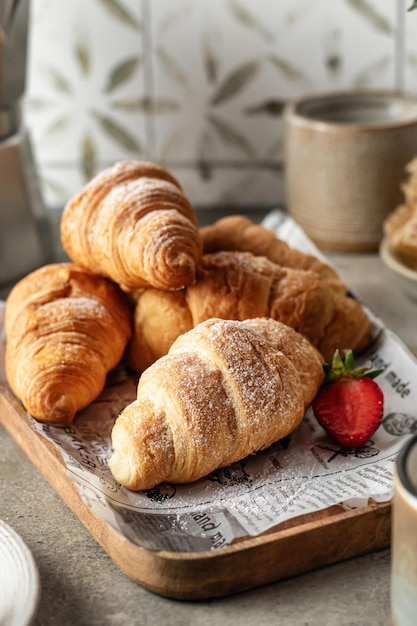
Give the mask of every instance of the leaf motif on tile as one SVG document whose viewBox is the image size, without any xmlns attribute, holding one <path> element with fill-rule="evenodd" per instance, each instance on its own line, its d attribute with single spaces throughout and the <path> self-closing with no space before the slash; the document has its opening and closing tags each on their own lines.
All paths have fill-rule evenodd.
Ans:
<svg viewBox="0 0 417 626">
<path fill-rule="evenodd" d="M 344 0 L 364 18 L 368 21 L 378 30 L 384 33 L 389 34 L 393 34 L 393 27 L 386 18 L 382 15 L 366 0 Z"/>
<path fill-rule="evenodd" d="M 56 204 L 63 204 L 67 202 L 71 194 L 69 190 L 68 190 L 62 185 L 51 178 L 42 176 L 41 179 L 42 188 L 46 191 L 50 192 L 55 198 Z"/>
<path fill-rule="evenodd" d="M 124 149 L 137 153 L 143 153 L 142 145 L 136 139 L 118 123 L 106 116 L 96 111 L 92 111 L 93 116 L 101 128 L 107 136 Z"/>
<path fill-rule="evenodd" d="M 197 157 L 198 161 L 203 162 L 210 161 L 216 158 L 216 149 L 212 133 L 208 132 L 208 129 L 204 129 L 199 138 L 198 145 L 197 153 Z"/>
<path fill-rule="evenodd" d="M 201 161 L 197 161 L 196 166 L 197 166 L 197 170 L 202 181 L 210 181 L 213 177 L 213 173 L 214 169 L 210 162 L 210 161 L 203 160 Z"/>
<path fill-rule="evenodd" d="M 340 73 L 343 67 L 343 56 L 342 52 L 343 48 L 341 43 L 342 39 L 342 31 L 338 28 L 332 28 L 327 34 L 324 41 L 325 45 L 325 66 L 329 73 L 335 76 Z"/>
<path fill-rule="evenodd" d="M 81 151 L 81 165 L 85 181 L 91 180 L 95 174 L 97 170 L 97 160 L 96 147 L 91 135 L 87 134 L 82 138 Z"/>
<path fill-rule="evenodd" d="M 51 102 L 50 101 L 39 98 L 38 98 L 29 97 L 24 100 L 24 106 L 32 111 L 42 111 L 50 107 L 51 106 Z"/>
<path fill-rule="evenodd" d="M 135 72 L 140 62 L 140 58 L 136 56 L 127 59 L 119 64 L 113 68 L 108 77 L 107 83 L 105 88 L 105 92 L 108 93 L 112 92 L 125 82 L 129 81 L 132 76 Z"/>
<path fill-rule="evenodd" d="M 271 116 L 278 116 L 282 115 L 284 109 L 288 101 L 286 100 L 271 99 L 263 102 L 259 104 L 248 107 L 244 109 L 244 113 L 248 115 L 260 115 L 264 114 Z"/>
<path fill-rule="evenodd" d="M 163 33 L 169 31 L 173 27 L 174 27 L 185 18 L 189 16 L 192 11 L 195 7 L 195 0 L 190 0 L 182 5 L 178 2 L 165 3 L 164 10 L 159 23 L 159 30 Z M 166 10 L 169 5 L 171 11 Z"/>
<path fill-rule="evenodd" d="M 184 133 L 179 129 L 175 129 L 168 137 L 163 144 L 160 150 L 161 159 L 165 161 L 177 158 L 179 149 L 180 149 L 184 142 Z"/>
<path fill-rule="evenodd" d="M 129 26 L 137 30 L 141 30 L 142 27 L 139 21 L 124 7 L 122 3 L 115 0 L 98 0 L 109 13 L 114 17 L 124 24 Z"/>
<path fill-rule="evenodd" d="M 392 62 L 392 59 L 388 57 L 383 57 L 378 60 L 373 64 L 358 75 L 353 81 L 353 87 L 358 88 L 365 88 L 370 86 L 376 82 L 380 82 L 380 80 L 376 80 L 380 74 L 384 73 L 389 67 Z"/>
<path fill-rule="evenodd" d="M 166 52 L 163 48 L 158 48 L 156 51 L 157 58 L 167 73 L 169 77 L 181 86 L 187 91 L 189 91 L 189 84 L 186 76 L 182 70 L 181 66 L 175 61 L 173 57 Z"/>
<path fill-rule="evenodd" d="M 88 75 L 90 68 L 90 55 L 89 50 L 85 42 L 81 42 L 76 43 L 75 54 L 80 70 L 83 75 Z"/>
<path fill-rule="evenodd" d="M 211 37 L 206 33 L 203 40 L 203 63 L 205 71 L 205 74 L 209 83 L 213 83 L 217 80 L 219 72 L 220 60 L 216 52 L 216 47 L 213 45 Z"/>
<path fill-rule="evenodd" d="M 235 0 L 230 0 L 228 3 L 229 8 L 236 20 L 246 27 L 252 30 L 263 37 L 266 41 L 272 41 L 274 38 L 274 34 L 270 30 L 265 27 L 255 14 L 251 12 L 243 5 Z"/>
<path fill-rule="evenodd" d="M 65 93 L 72 93 L 72 87 L 70 83 L 64 75 L 59 71 L 52 67 L 47 69 L 47 72 L 51 80 L 54 87 L 59 91 Z"/>
<path fill-rule="evenodd" d="M 259 61 L 250 61 L 240 66 L 235 70 L 230 73 L 220 85 L 217 91 L 211 99 L 211 104 L 214 106 L 221 104 L 232 98 L 242 90 L 257 74 L 259 70 Z"/>
<path fill-rule="evenodd" d="M 326 59 L 325 60 L 325 64 L 330 73 L 334 74 L 338 74 L 339 73 L 341 69 L 343 64 L 343 60 L 342 57 L 336 54 L 332 54 L 334 55 L 327 55 Z"/>
<path fill-rule="evenodd" d="M 127 112 L 138 112 L 148 114 L 156 114 L 158 115 L 172 112 L 180 109 L 180 105 L 176 102 L 167 98 L 159 98 L 153 99 L 145 95 L 144 97 L 132 100 L 118 100 L 110 103 L 111 108 L 115 110 L 121 110 Z"/>
<path fill-rule="evenodd" d="M 254 151 L 252 147 L 245 137 L 240 132 L 235 129 L 227 122 L 226 122 L 214 114 L 210 114 L 206 116 L 209 123 L 221 142 L 237 149 L 250 157 L 254 157 Z"/>
<path fill-rule="evenodd" d="M 70 118 L 66 116 L 59 118 L 47 127 L 45 134 L 45 136 L 49 138 L 53 138 L 65 132 L 68 127 L 70 122 Z"/>
<path fill-rule="evenodd" d="M 291 63 L 286 60 L 275 55 L 271 55 L 267 57 L 267 59 L 275 69 L 279 71 L 285 79 L 291 82 L 309 84 L 309 81 L 305 74 L 296 67 Z"/>
<path fill-rule="evenodd" d="M 405 60 L 407 65 L 414 70 L 416 70 L 417 68 L 417 55 L 413 53 L 408 53 Z"/>
</svg>

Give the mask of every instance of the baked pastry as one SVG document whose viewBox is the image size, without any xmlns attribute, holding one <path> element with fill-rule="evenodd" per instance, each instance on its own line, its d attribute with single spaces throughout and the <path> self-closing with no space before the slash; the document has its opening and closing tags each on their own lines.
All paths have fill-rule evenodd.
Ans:
<svg viewBox="0 0 417 626">
<path fill-rule="evenodd" d="M 402 187 L 404 195 L 404 203 L 397 207 L 386 219 L 383 226 L 384 234 L 387 240 L 389 247 L 401 262 L 413 269 L 417 269 L 417 157 L 407 165 L 406 170 L 408 178 Z"/>
<path fill-rule="evenodd" d="M 6 301 L 5 318 L 6 344 L 5 367 L 8 383 L 29 413 L 38 420 L 51 423 L 71 423 L 77 411 L 89 405 L 101 392 L 105 384 L 107 373 L 119 363 L 132 331 L 130 302 L 118 286 L 71 263 L 59 263 L 45 266 L 29 274 L 14 286 Z"/>
<path fill-rule="evenodd" d="M 317 393 L 318 388 L 323 380 L 323 369 L 322 365 L 324 360 L 320 352 L 314 348 L 308 340 L 292 328 L 278 321 L 267 318 L 253 318 L 244 320 L 245 326 L 262 334 L 265 340 L 272 344 L 274 348 L 283 353 L 295 366 L 299 374 L 304 400 L 304 406 L 306 410 L 309 407 Z"/>
<path fill-rule="evenodd" d="M 61 222 L 61 240 L 64 249 L 73 261 L 97 274 L 111 279 L 127 291 L 150 286 L 168 290 L 181 288 L 194 282 L 196 266 L 202 254 L 202 245 L 194 210 L 178 182 L 167 170 L 156 164 L 147 162 L 123 161 L 97 175 L 65 207 Z"/>
<path fill-rule="evenodd" d="M 284 323 L 303 335 L 322 353 L 326 361 L 331 362 L 335 349 L 350 349 L 359 352 L 368 346 L 371 336 L 371 324 L 369 318 L 356 300 L 333 289 L 313 271 L 281 267 L 264 257 L 256 256 L 248 252 L 224 251 L 204 255 L 198 267 L 196 283 L 181 291 L 169 294 L 160 290 L 152 289 L 144 290 L 138 295 L 133 320 L 134 332 L 126 352 L 126 361 L 134 371 L 142 371 L 158 358 L 164 355 L 179 334 L 212 317 L 241 320 L 257 317 L 269 317 Z"/>
<path fill-rule="evenodd" d="M 321 362 L 315 350 L 300 336 L 284 326 L 280 327 L 282 351 L 269 342 L 264 332 L 264 322 L 258 328 L 241 321 L 210 319 L 179 337 L 171 347 L 168 355 L 161 358 L 145 371 L 139 379 L 136 399 L 124 409 L 118 417 L 112 431 L 113 453 L 109 460 L 109 467 L 116 480 L 130 490 L 149 490 L 161 482 L 186 483 L 197 480 L 218 468 L 226 466 L 268 446 L 291 433 L 300 423 L 306 410 L 300 368 L 304 370 L 304 381 L 308 372 L 316 371 L 315 379 L 310 379 L 311 387 L 307 395 L 315 394 L 321 382 L 323 373 Z M 295 351 L 294 343 L 302 345 L 304 359 L 295 363 L 284 352 L 284 344 L 289 343 L 289 355 Z M 270 320 L 266 323 L 272 326 L 277 322 Z"/>
<path fill-rule="evenodd" d="M 326 284 L 339 293 L 345 294 L 347 290 L 345 285 L 334 268 L 323 262 L 315 256 L 298 250 L 291 247 L 270 230 L 242 215 L 231 215 L 220 219 L 213 224 L 200 229 L 205 253 L 228 250 L 250 252 L 257 256 L 263 256 L 279 265 L 296 269 L 310 270 L 315 271 Z"/>
<path fill-rule="evenodd" d="M 398 221 L 407 214 L 407 219 L 397 228 L 392 230 L 388 238 L 388 244 L 390 248 L 401 262 L 411 268 L 417 271 L 417 205 L 414 211 L 407 205 L 403 206 L 404 211 L 400 211 L 394 216 Z"/>
</svg>

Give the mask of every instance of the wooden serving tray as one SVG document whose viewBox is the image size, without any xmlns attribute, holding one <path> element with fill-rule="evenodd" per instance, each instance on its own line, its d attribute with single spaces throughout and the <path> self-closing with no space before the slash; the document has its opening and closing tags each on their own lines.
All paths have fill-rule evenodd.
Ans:
<svg viewBox="0 0 417 626">
<path fill-rule="evenodd" d="M 133 544 L 100 518 L 82 501 L 76 483 L 68 476 L 66 466 L 59 450 L 51 443 L 33 430 L 23 407 L 9 390 L 0 385 L 0 421 L 24 452 L 123 572 L 138 584 L 159 595 L 182 600 L 197 600 L 223 596 L 253 588 L 306 572 L 356 556 L 389 547 L 391 531 L 391 503 L 371 504 L 364 508 L 347 511 L 338 505 L 320 512 L 295 518 L 279 525 L 262 535 L 241 539 L 219 550 L 193 553 L 149 550 Z"/>
</svg>

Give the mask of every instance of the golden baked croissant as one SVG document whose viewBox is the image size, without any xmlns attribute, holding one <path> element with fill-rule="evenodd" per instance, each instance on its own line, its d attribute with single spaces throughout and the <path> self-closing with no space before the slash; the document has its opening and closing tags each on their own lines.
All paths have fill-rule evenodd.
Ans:
<svg viewBox="0 0 417 626">
<path fill-rule="evenodd" d="M 166 352 L 179 334 L 212 317 L 241 320 L 257 317 L 269 317 L 282 322 L 298 331 L 317 347 L 327 361 L 331 362 L 335 349 L 350 349 L 359 352 L 368 345 L 371 335 L 371 322 L 357 301 L 334 290 L 313 271 L 281 267 L 264 257 L 259 257 L 247 252 L 224 251 L 204 255 L 198 269 L 196 283 L 184 290 L 169 294 L 161 290 L 151 289 L 144 290 L 138 295 L 134 316 L 134 332 L 126 352 L 126 359 L 131 368 L 138 372 L 142 371 Z"/>
<path fill-rule="evenodd" d="M 123 161 L 102 172 L 90 181 L 79 194 L 68 203 L 63 212 L 61 223 L 61 239 L 64 250 L 74 262 L 116 282 L 125 290 L 133 290 L 151 285 L 163 289 L 179 289 L 194 282 L 196 265 L 202 255 L 202 245 L 194 210 L 176 179 L 165 169 L 154 163 L 130 161 Z"/>
<path fill-rule="evenodd" d="M 401 262 L 413 269 L 417 269 L 417 203 L 415 207 L 405 204 L 398 208 L 386 221 L 384 225 L 384 231 L 390 248 Z"/>
<path fill-rule="evenodd" d="M 132 331 L 130 302 L 118 286 L 71 263 L 60 263 L 45 266 L 29 274 L 14 286 L 7 299 L 5 314 L 6 348 L 5 366 L 7 379 L 13 391 L 33 417 L 43 422 L 70 423 L 76 412 L 91 403 L 103 389 L 108 371 L 115 367 L 120 360 Z"/>
<path fill-rule="evenodd" d="M 230 250 L 247 252 L 251 252 L 257 256 L 264 256 L 279 265 L 296 269 L 313 270 L 333 289 L 342 294 L 346 293 L 346 286 L 333 268 L 313 255 L 300 251 L 291 247 L 270 230 L 242 215 L 231 215 L 220 219 L 213 224 L 200 229 L 205 253 Z"/>
<path fill-rule="evenodd" d="M 395 254 L 401 262 L 414 269 L 417 269 L 417 157 L 407 165 L 406 170 L 409 176 L 407 180 L 402 187 L 405 200 L 404 204 L 397 207 L 385 220 L 383 226 L 384 234 L 387 240 L 389 247 Z"/>
<path fill-rule="evenodd" d="M 118 417 L 112 431 L 113 453 L 109 460 L 109 467 L 116 480 L 131 490 L 149 489 L 162 482 L 185 483 L 194 481 L 221 467 L 226 466 L 268 446 L 291 433 L 301 423 L 305 410 L 305 393 L 310 397 L 314 396 L 322 380 L 323 370 L 317 351 L 295 332 L 281 324 L 279 330 L 281 351 L 268 341 L 265 324 L 269 325 L 273 337 L 275 321 L 269 320 L 260 324 L 229 320 L 210 319 L 179 337 L 171 347 L 168 355 L 161 358 L 145 371 L 139 379 L 136 399 L 124 409 Z M 296 365 L 291 359 L 299 345 L 303 355 Z M 288 346 L 288 356 L 283 352 Z M 304 373 L 300 377 L 300 367 Z"/>
</svg>

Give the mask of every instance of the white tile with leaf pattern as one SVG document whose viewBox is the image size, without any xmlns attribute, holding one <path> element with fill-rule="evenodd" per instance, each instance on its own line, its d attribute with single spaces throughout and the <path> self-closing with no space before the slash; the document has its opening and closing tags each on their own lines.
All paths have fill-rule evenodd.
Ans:
<svg viewBox="0 0 417 626">
<path fill-rule="evenodd" d="M 122 158 L 150 158 L 190 172 L 195 200 L 204 204 L 249 202 L 268 205 L 282 186 L 273 172 L 282 167 L 283 151 L 282 110 L 288 100 L 310 92 L 363 87 L 392 88 L 398 85 L 402 51 L 398 21 L 404 17 L 405 0 L 257 0 L 141 0 L 74 0 L 64 3 L 53 0 L 32 0 L 28 74 L 25 110 L 49 206 L 62 204 L 62 198 L 73 194 L 94 172 Z M 412 35 L 407 40 L 406 84 L 412 86 L 417 83 Z M 259 182 L 246 174 L 249 170 L 258 173 Z M 244 178 L 246 194 L 238 183 Z M 209 185 L 205 177 L 209 170 L 211 177 Z"/>
<path fill-rule="evenodd" d="M 146 156 L 147 149 L 143 103 L 144 99 L 142 34 L 143 28 L 139 7 L 136 3 L 121 3 L 74 0 L 69 4 L 47 0 L 35 0 L 32 6 L 25 113 L 27 123 L 30 128 L 36 156 L 41 172 L 47 170 L 53 178 L 53 169 L 79 168 L 81 177 L 85 181 L 98 170 L 118 159 Z M 51 191 L 54 187 L 54 178 L 43 183 Z"/>
</svg>

